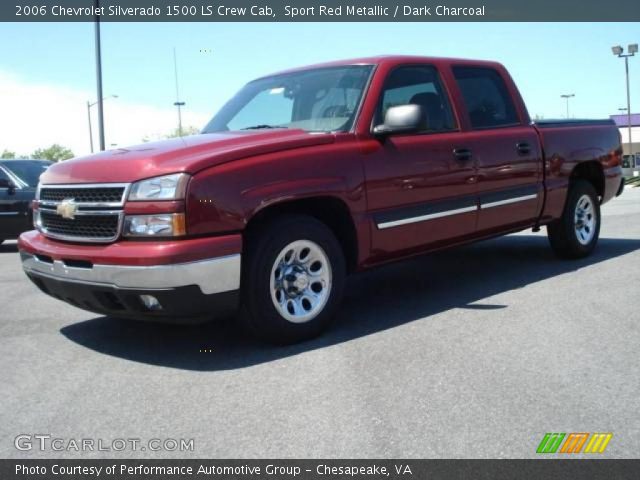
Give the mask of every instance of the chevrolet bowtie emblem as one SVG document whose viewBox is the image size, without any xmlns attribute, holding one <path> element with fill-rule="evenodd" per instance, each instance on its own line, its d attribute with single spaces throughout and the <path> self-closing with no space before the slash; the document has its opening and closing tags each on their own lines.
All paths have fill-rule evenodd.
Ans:
<svg viewBox="0 0 640 480">
<path fill-rule="evenodd" d="M 56 208 L 56 213 L 66 219 L 74 219 L 78 208 L 78 206 L 75 202 L 75 198 L 67 198 L 62 201 Z"/>
</svg>

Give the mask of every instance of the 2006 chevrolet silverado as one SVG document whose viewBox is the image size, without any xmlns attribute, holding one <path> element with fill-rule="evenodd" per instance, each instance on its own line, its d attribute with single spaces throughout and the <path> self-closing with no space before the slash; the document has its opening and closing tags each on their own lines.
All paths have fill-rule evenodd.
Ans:
<svg viewBox="0 0 640 480">
<path fill-rule="evenodd" d="M 292 70 L 254 80 L 239 91 L 198 135 L 119 149 L 55 164 L 42 175 L 34 208 L 35 229 L 20 236 L 19 247 L 25 272 L 43 292 L 87 310 L 119 317 L 166 320 L 202 320 L 238 309 L 245 324 L 264 339 L 280 343 L 297 341 L 320 334 L 337 312 L 347 273 L 425 252 L 546 225 L 551 246 L 560 257 L 574 258 L 589 255 L 596 245 L 600 227 L 600 205 L 622 192 L 620 135 L 611 120 L 547 121 L 532 123 L 519 92 L 503 66 L 492 62 L 416 57 L 388 56 L 337 62 Z"/>
</svg>

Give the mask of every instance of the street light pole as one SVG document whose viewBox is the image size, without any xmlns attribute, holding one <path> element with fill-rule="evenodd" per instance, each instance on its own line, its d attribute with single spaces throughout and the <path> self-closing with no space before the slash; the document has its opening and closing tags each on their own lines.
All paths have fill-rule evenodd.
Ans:
<svg viewBox="0 0 640 480">
<path fill-rule="evenodd" d="M 566 101 L 566 114 L 567 120 L 569 117 L 569 99 L 576 96 L 574 95 L 576 94 L 563 94 L 562 93 L 561 98 L 564 98 Z"/>
<path fill-rule="evenodd" d="M 612 53 L 620 58 L 624 58 L 625 62 L 626 87 L 627 105 L 627 115 L 628 137 L 629 158 L 633 158 L 632 147 L 633 149 L 632 138 L 631 113 L 630 98 L 630 85 L 628 61 L 629 57 L 633 57 L 638 51 L 638 44 L 629 44 L 627 48 L 628 53 L 624 55 L 624 48 L 619 45 L 612 47 Z"/>
<path fill-rule="evenodd" d="M 99 103 L 98 101 L 91 103 L 88 100 L 87 103 L 88 123 L 89 131 L 90 143 L 91 153 L 94 153 L 94 149 L 92 129 L 91 112 L 91 107 L 92 107 Z M 101 100 L 105 100 L 109 98 L 118 98 L 118 95 L 110 95 L 107 97 L 105 97 Z"/>
<path fill-rule="evenodd" d="M 175 84 L 176 96 L 176 100 L 173 105 L 177 107 L 178 117 L 178 134 L 181 138 L 182 134 L 182 126 L 181 111 L 181 107 L 185 105 L 185 102 L 179 100 L 178 72 L 177 65 L 177 60 L 176 49 L 174 46 L 173 50 L 174 68 Z"/>
<path fill-rule="evenodd" d="M 628 131 L 629 151 L 630 159 L 634 159 L 632 148 L 633 148 L 632 139 L 631 115 L 630 98 L 630 91 L 629 68 L 628 64 L 629 54 L 624 57 L 625 61 L 626 89 L 627 101 L 627 119 Z M 632 163 L 631 168 L 635 167 L 635 162 Z"/>
<path fill-rule="evenodd" d="M 93 136 L 92 131 L 91 114 L 91 110 L 90 112 L 91 105 L 89 101 L 87 101 L 87 105 L 88 123 L 89 130 L 90 146 L 91 153 L 94 153 Z"/>
<path fill-rule="evenodd" d="M 102 76 L 101 55 L 100 23 L 100 15 L 95 15 L 95 47 L 96 65 L 97 87 L 98 122 L 100 150 L 104 152 L 105 148 L 104 121 L 103 108 Z M 99 12 L 99 0 L 95 0 L 96 11 Z"/>
</svg>

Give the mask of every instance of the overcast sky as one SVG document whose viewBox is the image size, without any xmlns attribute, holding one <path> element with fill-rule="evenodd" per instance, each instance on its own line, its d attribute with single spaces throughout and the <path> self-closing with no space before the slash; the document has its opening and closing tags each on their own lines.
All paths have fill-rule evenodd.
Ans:
<svg viewBox="0 0 640 480">
<path fill-rule="evenodd" d="M 640 43 L 640 24 L 628 24 L 434 23 L 247 24 L 102 23 L 104 95 L 119 95 L 105 102 L 107 146 L 138 143 L 144 138 L 158 138 L 176 128 L 173 46 L 177 47 L 181 100 L 186 102 L 182 124 L 201 128 L 226 99 L 252 78 L 290 67 L 336 59 L 393 53 L 459 57 L 497 60 L 506 65 L 521 89 L 531 114 L 557 119 L 565 116 L 564 92 L 577 95 L 571 101 L 571 117 L 607 117 L 626 105 L 623 61 L 613 56 L 609 47 L 616 44 Z M 51 23 L 47 24 L 0 24 L 0 148 L 27 155 L 37 148 L 59 143 L 69 147 L 78 155 L 89 153 L 89 140 L 86 101 L 95 101 L 95 71 L 92 23 Z M 630 61 L 632 85 L 632 110 L 640 112 L 640 55 Z M 95 106 L 93 112 L 95 136 Z"/>
</svg>

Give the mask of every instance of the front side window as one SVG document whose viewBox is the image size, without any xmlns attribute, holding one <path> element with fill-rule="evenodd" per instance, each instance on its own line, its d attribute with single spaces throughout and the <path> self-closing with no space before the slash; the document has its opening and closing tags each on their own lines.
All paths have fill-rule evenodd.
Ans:
<svg viewBox="0 0 640 480">
<path fill-rule="evenodd" d="M 406 66 L 397 68 L 390 73 L 386 80 L 376 115 L 375 125 L 382 124 L 387 110 L 391 107 L 412 104 L 416 104 L 422 107 L 424 132 L 434 132 L 449 131 L 455 129 L 455 124 L 448 99 L 443 89 L 436 70 L 430 66 Z"/>
<path fill-rule="evenodd" d="M 497 71 L 489 68 L 467 67 L 454 67 L 453 72 L 462 95 L 463 100 L 469 116 L 472 128 L 477 129 L 497 127 L 518 124 L 519 120 L 511 98 L 503 79 Z"/>
<path fill-rule="evenodd" d="M 203 130 L 204 133 L 258 129 L 279 128 L 303 129 L 307 131 L 322 132 L 348 131 L 352 126 L 372 69 L 372 65 L 355 65 L 351 66 L 320 68 L 262 78 L 249 83 L 228 102 Z"/>
</svg>

